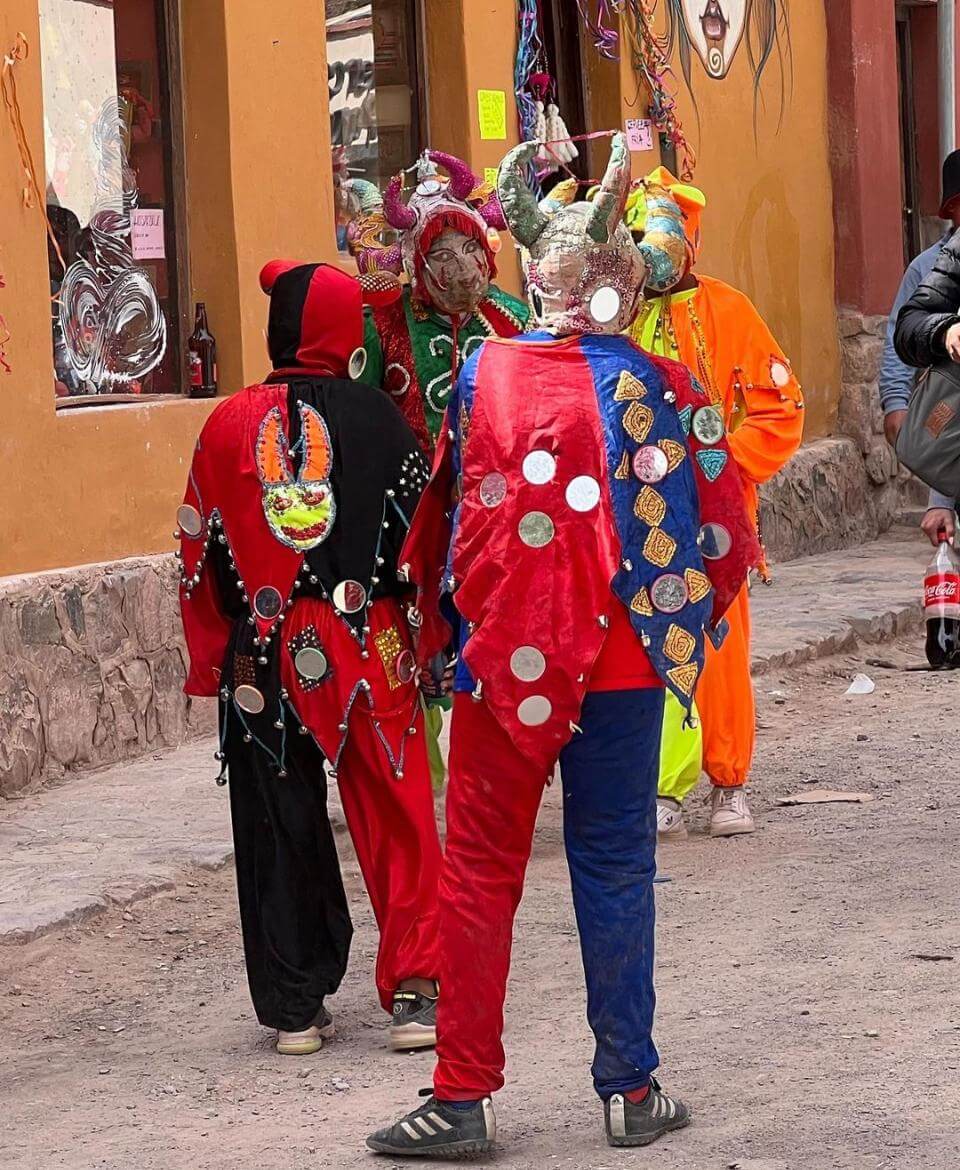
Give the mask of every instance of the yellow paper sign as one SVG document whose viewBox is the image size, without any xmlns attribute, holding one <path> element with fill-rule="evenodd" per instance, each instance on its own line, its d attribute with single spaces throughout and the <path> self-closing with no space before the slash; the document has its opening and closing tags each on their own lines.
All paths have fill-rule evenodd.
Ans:
<svg viewBox="0 0 960 1170">
<path fill-rule="evenodd" d="M 488 167 L 484 169 L 484 178 L 485 182 L 496 188 L 498 176 L 498 168 L 494 167 L 492 168 Z"/>
<path fill-rule="evenodd" d="M 501 90 L 478 90 L 478 103 L 480 134 L 482 140 L 506 140 L 506 92 Z"/>
</svg>

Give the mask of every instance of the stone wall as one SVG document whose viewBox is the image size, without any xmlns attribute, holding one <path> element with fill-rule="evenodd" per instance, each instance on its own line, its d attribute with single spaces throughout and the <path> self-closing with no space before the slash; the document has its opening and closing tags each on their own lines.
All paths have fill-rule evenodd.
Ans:
<svg viewBox="0 0 960 1170">
<path fill-rule="evenodd" d="M 926 488 L 901 467 L 884 437 L 878 385 L 887 321 L 887 316 L 868 316 L 843 308 L 838 316 L 842 358 L 842 372 L 836 437 L 806 444 L 783 472 L 761 490 L 764 538 L 772 560 L 789 560 L 809 553 L 831 551 L 876 538 L 896 521 L 904 507 L 926 502 Z"/>
<path fill-rule="evenodd" d="M 212 701 L 191 702 L 182 692 L 187 662 L 177 608 L 177 565 L 172 556 L 156 556 L 0 580 L 0 796 L 9 796 L 62 778 L 70 771 L 131 759 L 213 729 L 216 714 Z"/>
</svg>

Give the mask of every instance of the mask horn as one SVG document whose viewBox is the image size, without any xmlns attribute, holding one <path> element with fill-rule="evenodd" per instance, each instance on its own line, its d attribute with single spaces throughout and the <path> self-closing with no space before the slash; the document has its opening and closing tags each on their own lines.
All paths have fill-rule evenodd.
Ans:
<svg viewBox="0 0 960 1170">
<path fill-rule="evenodd" d="M 283 430 L 280 408 L 274 407 L 266 415 L 261 425 L 256 446 L 256 456 L 257 466 L 261 481 L 266 486 L 276 486 L 293 483 L 288 464 L 286 440 Z"/>
<path fill-rule="evenodd" d="M 594 209 L 587 225 L 587 234 L 598 244 L 608 244 L 623 216 L 629 192 L 631 174 L 630 159 L 625 136 L 621 131 L 613 136 L 609 163 L 600 188 L 594 200 Z"/>
<path fill-rule="evenodd" d="M 326 423 L 318 412 L 310 406 L 304 404 L 299 407 L 304 441 L 304 456 L 300 478 L 301 482 L 315 482 L 329 479 L 333 462 L 332 445 Z"/>
<path fill-rule="evenodd" d="M 452 155 L 441 151 L 427 150 L 427 156 L 431 161 L 445 169 L 449 176 L 448 194 L 461 201 L 465 201 L 477 186 L 479 182 L 477 177 L 466 163 Z"/>
<path fill-rule="evenodd" d="M 500 202 L 508 227 L 517 242 L 529 249 L 548 225 L 548 218 L 540 209 L 536 199 L 527 182 L 524 172 L 540 148 L 538 142 L 525 142 L 512 149 L 503 160 L 499 170 L 497 184 Z"/>
<path fill-rule="evenodd" d="M 383 198 L 383 208 L 385 217 L 390 226 L 398 230 L 408 230 L 415 226 L 417 219 L 415 211 L 404 202 L 402 196 L 402 175 L 395 175 L 389 184 Z"/>
<path fill-rule="evenodd" d="M 683 213 L 666 188 L 652 183 L 644 183 L 642 189 L 646 210 L 644 233 L 638 247 L 647 263 L 650 273 L 647 286 L 655 292 L 664 293 L 674 286 L 684 274 L 687 257 L 687 244 L 684 231 Z"/>
</svg>

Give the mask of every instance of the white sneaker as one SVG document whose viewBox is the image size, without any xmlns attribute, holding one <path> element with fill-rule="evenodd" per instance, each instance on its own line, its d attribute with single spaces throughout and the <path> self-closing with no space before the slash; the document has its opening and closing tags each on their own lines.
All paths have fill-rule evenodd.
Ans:
<svg viewBox="0 0 960 1170">
<path fill-rule="evenodd" d="M 722 787 L 714 786 L 712 796 L 712 813 L 709 833 L 714 837 L 725 837 L 753 833 L 756 827 L 748 806 L 743 787 Z"/>
<path fill-rule="evenodd" d="M 687 834 L 687 827 L 684 819 L 682 806 L 670 799 L 660 798 L 657 802 L 657 819 L 658 839 L 672 839 L 685 838 Z"/>
<path fill-rule="evenodd" d="M 278 1031 L 276 1050 L 280 1055 L 301 1056 L 314 1054 L 322 1049 L 324 1041 L 332 1039 L 336 1033 L 332 1018 L 324 1008 L 315 1025 L 301 1031 Z"/>
</svg>

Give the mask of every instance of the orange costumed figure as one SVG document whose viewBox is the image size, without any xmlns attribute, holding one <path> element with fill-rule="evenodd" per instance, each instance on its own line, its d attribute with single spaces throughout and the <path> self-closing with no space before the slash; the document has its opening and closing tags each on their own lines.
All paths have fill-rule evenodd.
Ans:
<svg viewBox="0 0 960 1170">
<path fill-rule="evenodd" d="M 664 295 L 649 298 L 631 329 L 631 337 L 650 353 L 677 359 L 687 365 L 725 416 L 731 451 L 739 466 L 750 514 L 759 519 L 758 487 L 784 467 L 801 443 L 803 424 L 802 391 L 786 356 L 747 295 L 721 281 L 693 271 L 700 249 L 700 220 L 707 199 L 699 189 L 678 182 L 664 167 L 655 170 L 634 193 L 627 207 L 626 223 L 636 235 L 643 232 L 652 206 L 648 191 L 651 185 L 664 187 L 683 212 L 688 261 L 681 277 Z M 702 767 L 714 786 L 711 833 L 719 837 L 754 831 L 754 824 L 743 791 L 751 765 L 755 742 L 755 707 L 750 671 L 750 618 L 748 586 L 744 586 L 727 613 L 731 631 L 719 651 L 709 648 L 697 696 L 701 727 L 684 728 L 680 710 L 665 713 L 658 810 L 660 836 L 684 835 L 682 801 L 697 784 Z"/>
</svg>

